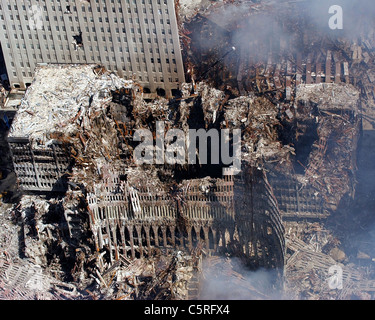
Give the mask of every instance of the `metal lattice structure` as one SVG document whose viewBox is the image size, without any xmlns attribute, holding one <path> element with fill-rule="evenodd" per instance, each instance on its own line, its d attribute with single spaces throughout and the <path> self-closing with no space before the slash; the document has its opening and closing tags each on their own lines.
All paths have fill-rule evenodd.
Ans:
<svg viewBox="0 0 375 320">
<path fill-rule="evenodd" d="M 161 190 L 150 189 L 145 186 L 136 190 L 114 176 L 111 184 L 106 183 L 105 188 L 97 186 L 96 192 L 89 194 L 87 198 L 90 215 L 90 224 L 98 250 L 108 247 L 111 260 L 118 259 L 119 255 L 133 258 L 150 255 L 154 248 L 175 249 L 173 248 L 190 249 L 200 246 L 212 254 L 223 252 L 230 246 L 239 246 L 240 251 L 254 261 L 261 259 L 260 265 L 267 267 L 282 266 L 284 257 L 284 232 L 276 200 L 272 194 L 272 190 L 262 175 L 258 177 L 249 185 L 248 181 L 228 175 L 221 179 L 217 179 L 208 191 L 201 192 L 201 180 L 185 180 L 180 193 L 173 196 Z"/>
<path fill-rule="evenodd" d="M 228 226 L 234 226 L 233 180 L 231 176 L 217 182 L 211 190 L 204 196 L 199 190 L 199 180 L 190 180 L 182 194 L 174 198 L 163 190 L 151 190 L 145 186 L 137 190 L 116 178 L 111 185 L 106 187 L 106 191 L 98 189 L 96 194 L 92 193 L 88 195 L 91 225 L 98 248 L 108 245 L 111 253 L 113 251 L 112 259 L 120 253 L 134 257 L 138 254 L 142 255 L 146 252 L 150 252 L 152 247 L 163 247 L 170 248 L 179 247 L 192 249 L 199 241 L 203 242 L 205 247 L 210 250 L 215 250 L 220 246 L 225 246 L 226 239 L 224 234 L 229 232 Z"/>
<path fill-rule="evenodd" d="M 300 219 L 309 218 L 314 219 L 327 218 L 329 214 L 326 209 L 324 199 L 313 186 L 310 185 L 302 186 L 295 178 L 289 177 L 290 178 L 282 177 L 276 177 L 269 180 L 274 190 L 274 194 L 278 202 L 279 208 L 283 218 L 302 218 Z"/>
<path fill-rule="evenodd" d="M 46 147 L 38 149 L 32 148 L 29 139 L 23 138 L 10 138 L 9 136 L 8 140 L 12 156 L 15 172 L 18 178 L 18 182 L 21 190 L 28 191 L 48 192 L 52 191 L 61 192 L 66 190 L 66 184 L 63 177 L 68 170 L 71 163 L 71 159 L 66 154 L 62 145 L 58 143 L 53 143 Z"/>
</svg>

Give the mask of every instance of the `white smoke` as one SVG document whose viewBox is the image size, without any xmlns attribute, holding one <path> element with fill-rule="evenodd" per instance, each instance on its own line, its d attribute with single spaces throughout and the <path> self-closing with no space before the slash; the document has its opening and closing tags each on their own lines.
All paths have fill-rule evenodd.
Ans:
<svg viewBox="0 0 375 320">
<path fill-rule="evenodd" d="M 265 300 L 270 299 L 275 300 L 279 300 L 283 298 L 282 287 L 282 279 L 278 270 L 272 270 L 260 269 L 253 271 L 244 266 L 242 262 L 237 258 L 217 257 L 216 256 L 214 266 L 210 257 L 203 261 L 203 275 L 201 280 L 200 299 L 207 300 Z"/>
</svg>

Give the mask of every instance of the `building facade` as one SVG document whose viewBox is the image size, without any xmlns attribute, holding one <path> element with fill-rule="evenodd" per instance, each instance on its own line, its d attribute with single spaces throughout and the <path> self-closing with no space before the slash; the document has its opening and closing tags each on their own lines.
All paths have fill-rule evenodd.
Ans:
<svg viewBox="0 0 375 320">
<path fill-rule="evenodd" d="M 184 73 L 178 31 L 174 0 L 26 0 L 0 0 L 0 39 L 10 83 L 14 87 L 26 88 L 31 83 L 35 67 L 43 63 L 62 64 L 100 64 L 122 77 L 138 81 L 147 90 L 170 96 L 173 89 L 178 89 L 179 83 L 184 82 Z"/>
</svg>

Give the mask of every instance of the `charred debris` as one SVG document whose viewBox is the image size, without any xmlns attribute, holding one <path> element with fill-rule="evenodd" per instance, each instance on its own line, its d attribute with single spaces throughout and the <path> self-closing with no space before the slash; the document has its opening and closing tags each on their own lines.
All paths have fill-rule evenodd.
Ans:
<svg viewBox="0 0 375 320">
<path fill-rule="evenodd" d="M 1 190 L 5 197 L 1 205 L 0 297 L 19 299 L 192 299 L 211 297 L 207 283 L 231 279 L 239 297 L 255 299 L 284 298 L 301 299 L 323 299 L 374 298 L 372 257 L 362 251 L 360 260 L 344 253 L 342 243 L 345 236 L 331 226 L 337 218 L 350 216 L 350 204 L 356 196 L 357 152 L 359 138 L 364 131 L 371 132 L 374 95 L 373 37 L 361 34 L 359 42 L 344 38 L 332 38 L 306 26 L 303 14 L 297 14 L 298 4 L 283 3 L 276 7 L 265 2 L 238 4 L 228 1 L 216 2 L 202 1 L 192 7 L 177 2 L 181 41 L 188 80 L 170 97 L 149 98 L 135 80 L 125 80 L 97 65 L 51 65 L 39 67 L 9 126 L 4 152 L 11 159 L 12 169 L 17 179 L 18 190 Z M 137 165 L 133 155 L 138 142 L 133 139 L 136 129 L 146 129 L 156 133 L 156 121 L 163 121 L 167 129 L 224 129 L 241 129 L 241 172 L 235 175 L 222 164 L 212 165 L 200 164 L 197 149 L 197 164 L 156 165 Z M 328 287 L 329 268 L 337 264 L 344 270 L 342 291 Z M 267 274 L 268 280 L 263 282 L 255 276 L 260 271 Z M 221 16 L 230 9 L 230 18 Z M 262 30 L 250 34 L 248 30 Z"/>
</svg>

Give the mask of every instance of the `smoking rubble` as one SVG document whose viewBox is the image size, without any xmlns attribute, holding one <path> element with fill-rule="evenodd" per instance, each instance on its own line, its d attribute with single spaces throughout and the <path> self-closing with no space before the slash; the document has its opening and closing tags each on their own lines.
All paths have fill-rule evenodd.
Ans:
<svg viewBox="0 0 375 320">
<path fill-rule="evenodd" d="M 139 85 L 95 66 L 46 66 L 38 69 L 13 122 L 9 136 L 11 148 L 20 148 L 18 138 L 34 155 L 34 165 L 44 178 L 35 185 L 49 191 L 48 196 L 29 193 L 36 177 L 24 168 L 22 161 L 32 163 L 31 157 L 18 158 L 15 166 L 19 186 L 25 193 L 14 207 L 1 202 L 1 297 L 19 299 L 159 299 L 230 298 L 221 294 L 230 282 L 236 283 L 233 296 L 239 299 L 289 298 L 294 299 L 372 299 L 374 289 L 371 256 L 365 252 L 345 253 L 347 235 L 334 226 L 336 220 L 351 221 L 350 204 L 356 197 L 357 152 L 360 129 L 372 129 L 374 67 L 371 61 L 375 41 L 359 28 L 360 40 L 347 37 L 330 39 L 321 30 L 307 29 L 306 12 L 298 14 L 298 4 L 264 2 L 243 4 L 205 1 L 180 1 L 181 26 L 191 83 L 181 84 L 180 98 L 158 98 L 151 102 L 144 99 Z M 133 140 L 134 131 L 143 128 L 155 133 L 156 121 L 163 121 L 166 129 L 177 128 L 186 133 L 192 128 L 241 130 L 242 178 L 249 184 L 227 181 L 217 173 L 211 177 L 202 165 L 136 165 L 132 156 L 137 145 Z M 280 233 L 285 241 L 282 256 L 283 278 L 272 261 L 278 260 L 278 249 L 263 245 L 261 235 L 269 235 L 264 239 L 274 239 Z M 238 190 L 245 190 L 254 203 L 249 216 L 230 212 L 238 210 Z M 209 43 L 218 33 L 227 36 L 208 53 L 199 38 L 206 38 Z M 342 271 L 342 289 L 336 290 L 331 270 L 332 265 Z M 265 212 L 276 210 L 269 220 L 258 209 L 263 200 L 269 203 Z M 239 228 L 241 222 L 245 227 L 249 219 L 254 219 L 255 228 Z M 269 221 L 279 215 L 282 220 L 282 228 Z M 63 180 L 64 193 L 55 193 Z M 215 223 L 227 226 L 211 227 L 213 213 Z M 366 263 L 366 268 L 358 266 L 358 258 Z M 273 286 L 275 278 L 285 286 Z M 133 218 L 120 223 L 123 216 Z M 252 33 L 246 32 L 250 22 Z"/>
</svg>

